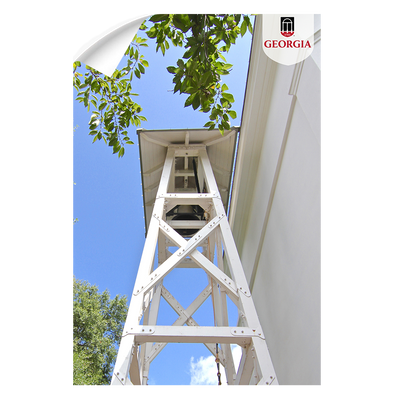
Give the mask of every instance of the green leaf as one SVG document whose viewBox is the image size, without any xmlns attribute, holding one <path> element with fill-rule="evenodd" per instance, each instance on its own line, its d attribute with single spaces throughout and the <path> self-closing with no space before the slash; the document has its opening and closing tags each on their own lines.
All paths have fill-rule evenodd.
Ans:
<svg viewBox="0 0 400 400">
<path fill-rule="evenodd" d="M 192 104 L 193 100 L 195 96 L 195 93 L 194 93 L 190 95 L 185 102 L 184 107 L 187 107 Z"/>
<path fill-rule="evenodd" d="M 235 111 L 231 110 L 229 111 L 228 112 L 229 116 L 234 119 L 237 118 L 237 115 Z"/>
<path fill-rule="evenodd" d="M 183 70 L 185 67 L 185 65 L 182 59 L 178 59 L 177 64 L 179 68 Z"/>
<path fill-rule="evenodd" d="M 232 64 L 224 63 L 223 65 L 222 63 L 222 68 L 226 70 L 227 70 L 233 67 L 233 66 Z"/>
<path fill-rule="evenodd" d="M 241 30 L 241 36 L 243 37 L 245 34 L 247 30 L 247 24 L 246 20 L 244 20 L 241 25 L 240 32 Z"/>
<path fill-rule="evenodd" d="M 193 109 L 196 110 L 200 105 L 200 97 L 198 92 L 196 93 L 195 93 L 192 104 Z"/>
<path fill-rule="evenodd" d="M 223 57 L 222 53 L 218 52 L 218 56 L 225 62 L 226 62 L 226 60 L 224 56 Z"/>
<path fill-rule="evenodd" d="M 179 90 L 180 90 L 181 85 L 181 81 L 178 81 L 175 86 L 174 89 L 174 93 L 175 93 Z"/>
<path fill-rule="evenodd" d="M 227 85 L 225 84 L 223 84 L 221 90 L 222 92 L 228 90 L 229 89 Z"/>
<path fill-rule="evenodd" d="M 211 71 L 209 70 L 201 76 L 200 81 L 200 85 L 206 87 L 211 83 L 213 76 Z"/>
<path fill-rule="evenodd" d="M 143 65 L 140 63 L 139 62 L 138 67 L 139 69 L 142 74 L 146 73 L 145 72 L 145 69 Z"/>
<path fill-rule="evenodd" d="M 229 130 L 230 130 L 230 126 L 229 122 L 228 122 L 224 120 L 222 120 L 221 123 L 224 128 L 224 129 Z"/>
<path fill-rule="evenodd" d="M 186 51 L 182 57 L 182 58 L 187 59 L 191 57 L 194 53 L 195 51 L 195 47 L 191 47 L 188 51 Z"/>
<path fill-rule="evenodd" d="M 253 34 L 253 31 L 251 22 L 249 16 L 245 15 L 244 18 L 245 22 L 246 20 L 247 26 L 247 27 L 250 33 Z"/>
<path fill-rule="evenodd" d="M 114 137 L 114 138 L 110 140 L 108 144 L 110 147 L 115 147 L 113 146 L 117 145 L 118 141 L 118 139 Z"/>
<path fill-rule="evenodd" d="M 234 102 L 234 96 L 231 94 L 225 92 L 223 93 L 222 94 L 222 98 L 223 98 L 228 101 L 232 103 Z"/>
<path fill-rule="evenodd" d="M 152 27 L 147 31 L 146 32 L 147 36 L 150 38 L 155 38 L 157 35 L 157 31 L 155 27 L 154 26 Z"/>
<path fill-rule="evenodd" d="M 185 33 L 190 29 L 191 25 L 189 16 L 185 14 L 174 14 L 173 19 L 173 23 L 175 26 L 177 28 L 183 32 Z"/>
<path fill-rule="evenodd" d="M 169 18 L 169 14 L 155 14 L 157 15 L 153 15 L 150 19 L 151 22 L 159 22 L 167 20 Z"/>
<path fill-rule="evenodd" d="M 201 62 L 204 62 L 205 60 L 205 51 L 204 47 L 201 47 L 200 52 L 200 58 Z"/>
<path fill-rule="evenodd" d="M 208 121 L 205 125 L 204 123 L 204 127 L 208 127 L 212 126 L 215 127 L 215 123 L 212 121 Z"/>
<path fill-rule="evenodd" d="M 186 87 L 185 92 L 185 93 L 192 94 L 196 93 L 198 90 L 198 88 L 197 87 L 190 86 Z"/>
<path fill-rule="evenodd" d="M 167 67 L 167 71 L 172 74 L 176 74 L 179 70 L 178 68 L 172 66 L 168 66 L 170 67 Z"/>
<path fill-rule="evenodd" d="M 141 75 L 140 72 L 136 67 L 134 71 L 134 72 L 136 76 L 136 77 L 140 79 Z"/>
</svg>

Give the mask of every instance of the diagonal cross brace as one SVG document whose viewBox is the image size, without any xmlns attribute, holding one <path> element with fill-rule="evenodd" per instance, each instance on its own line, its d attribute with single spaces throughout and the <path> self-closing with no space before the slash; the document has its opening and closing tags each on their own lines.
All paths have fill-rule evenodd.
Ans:
<svg viewBox="0 0 400 400">
<path fill-rule="evenodd" d="M 197 250 L 195 249 L 189 255 L 191 259 L 222 286 L 226 289 L 227 293 L 233 302 L 237 305 L 239 298 L 237 291 L 237 287 L 235 282 L 226 275 L 223 271 L 213 264 L 213 263 Z M 165 224 L 161 223 L 160 228 L 169 239 L 179 246 L 184 246 L 184 243 L 188 243 L 185 239 L 171 227 Z M 216 228 L 222 220 L 222 217 L 218 223 L 218 224 L 215 223 L 216 217 L 206 225 L 204 229 L 208 226 L 212 231 Z M 198 244 L 201 244 L 201 240 Z"/>
<path fill-rule="evenodd" d="M 147 277 L 139 288 L 134 291 L 133 295 L 136 296 L 143 292 L 147 292 L 158 283 L 181 262 L 197 248 L 213 231 L 224 217 L 224 215 L 217 216 L 192 237 L 188 242 L 171 227 L 167 227 L 162 223 L 160 223 L 160 227 L 166 235 L 172 239 L 172 236 L 168 235 L 171 231 L 175 239 L 179 236 L 180 248 L 175 252 L 163 263 L 149 275 Z M 175 236 L 172 232 L 176 234 Z"/>
<path fill-rule="evenodd" d="M 191 326 L 199 326 L 196 322 L 192 317 L 192 316 L 197 309 L 201 306 L 211 293 L 211 286 L 207 284 L 207 286 L 197 297 L 187 309 L 184 309 L 180 304 L 171 294 L 165 287 L 162 287 L 162 296 L 176 312 L 180 315 L 178 319 L 174 322 L 172 326 L 182 326 L 186 323 Z M 155 343 L 149 352 L 145 360 L 146 363 L 151 363 L 154 359 L 168 343 Z M 204 342 L 205 345 L 214 356 L 216 356 L 216 346 Z M 222 365 L 224 365 L 223 353 L 221 354 L 222 358 Z"/>
</svg>

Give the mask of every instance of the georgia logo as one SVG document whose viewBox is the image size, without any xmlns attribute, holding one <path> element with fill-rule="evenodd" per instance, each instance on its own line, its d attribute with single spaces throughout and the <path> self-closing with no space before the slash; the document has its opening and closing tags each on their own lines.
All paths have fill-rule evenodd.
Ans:
<svg viewBox="0 0 400 400">
<path fill-rule="evenodd" d="M 294 33 L 294 17 L 281 17 L 281 34 L 285 37 L 291 37 Z"/>
</svg>

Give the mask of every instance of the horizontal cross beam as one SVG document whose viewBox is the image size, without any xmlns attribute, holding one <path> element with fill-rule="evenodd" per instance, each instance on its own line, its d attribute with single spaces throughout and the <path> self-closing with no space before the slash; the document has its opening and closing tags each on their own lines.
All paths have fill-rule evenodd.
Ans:
<svg viewBox="0 0 400 400">
<path fill-rule="evenodd" d="M 136 344 L 151 342 L 182 343 L 219 343 L 236 344 L 243 346 L 251 343 L 252 339 L 256 337 L 265 339 L 262 333 L 247 327 L 225 327 L 203 326 L 173 326 L 143 325 L 137 326 L 125 330 L 129 331 L 128 335 L 134 335 Z"/>
</svg>

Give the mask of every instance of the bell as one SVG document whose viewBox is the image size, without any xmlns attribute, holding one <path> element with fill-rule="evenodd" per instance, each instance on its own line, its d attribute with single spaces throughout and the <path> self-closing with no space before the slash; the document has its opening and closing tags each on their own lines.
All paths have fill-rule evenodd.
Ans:
<svg viewBox="0 0 400 400">
<path fill-rule="evenodd" d="M 204 212 L 202 208 L 196 205 L 178 205 L 167 214 L 167 217 L 173 217 L 169 220 L 176 221 L 187 221 L 189 226 L 187 227 L 180 227 L 175 230 L 183 237 L 191 237 L 199 231 L 199 228 L 190 227 L 190 221 L 199 221 L 203 219 Z"/>
</svg>

